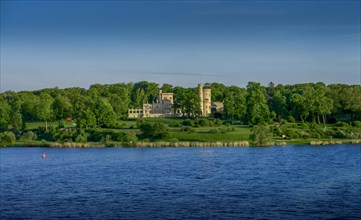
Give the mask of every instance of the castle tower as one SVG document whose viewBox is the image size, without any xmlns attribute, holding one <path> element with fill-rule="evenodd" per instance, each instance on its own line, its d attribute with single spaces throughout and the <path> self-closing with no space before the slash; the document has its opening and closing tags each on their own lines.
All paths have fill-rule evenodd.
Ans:
<svg viewBox="0 0 361 220">
<path fill-rule="evenodd" d="M 203 110 L 204 112 L 203 107 L 203 86 L 202 84 L 198 84 L 198 90 L 200 102 L 200 108 L 202 117 L 203 115 Z"/>
<path fill-rule="evenodd" d="M 209 115 L 211 112 L 211 89 L 207 88 L 208 89 L 204 89 L 202 84 L 199 84 L 198 87 L 200 102 L 201 115 L 205 117 L 209 116 Z"/>
<path fill-rule="evenodd" d="M 203 92 L 203 116 L 209 117 L 208 116 L 210 115 L 211 111 L 211 89 L 204 89 Z"/>
</svg>

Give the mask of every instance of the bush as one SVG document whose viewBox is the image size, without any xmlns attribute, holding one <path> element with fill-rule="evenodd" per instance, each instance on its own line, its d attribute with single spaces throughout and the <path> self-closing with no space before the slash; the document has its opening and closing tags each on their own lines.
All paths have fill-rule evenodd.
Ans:
<svg viewBox="0 0 361 220">
<path fill-rule="evenodd" d="M 176 138 L 172 138 L 168 140 L 170 141 L 168 142 L 176 143 L 180 141 Z"/>
<path fill-rule="evenodd" d="M 220 130 L 216 129 L 212 129 L 208 132 L 211 134 L 219 134 L 220 132 Z"/>
<path fill-rule="evenodd" d="M 101 142 L 105 144 L 109 144 L 112 140 L 111 135 L 107 135 L 101 139 Z"/>
<path fill-rule="evenodd" d="M 342 129 L 337 129 L 333 134 L 332 136 L 335 138 L 342 138 L 340 139 L 345 138 L 347 137 L 347 136 L 345 132 L 346 131 L 340 130 Z"/>
<path fill-rule="evenodd" d="M 280 124 L 284 125 L 288 124 L 288 121 L 284 119 L 281 119 L 280 122 Z"/>
<path fill-rule="evenodd" d="M 286 137 L 290 138 L 294 138 L 297 139 L 301 137 L 301 134 L 296 130 L 288 129 L 284 131 L 284 132 L 286 136 Z"/>
<path fill-rule="evenodd" d="M 180 122 L 176 121 L 171 123 L 170 122 L 169 127 L 180 127 L 181 126 Z"/>
<path fill-rule="evenodd" d="M 86 143 L 87 141 L 87 136 L 85 135 L 80 134 L 75 138 L 75 142 L 80 143 Z"/>
<path fill-rule="evenodd" d="M 272 133 L 266 125 L 257 125 L 253 127 L 251 136 L 250 137 L 250 138 L 254 143 L 257 146 L 263 146 L 272 145 L 273 135 Z"/>
<path fill-rule="evenodd" d="M 135 133 L 133 132 L 128 132 L 130 133 L 126 133 L 124 137 L 124 142 L 134 143 L 137 142 L 138 139 Z"/>
<path fill-rule="evenodd" d="M 182 124 L 182 125 L 187 126 L 194 126 L 194 122 L 190 119 L 187 119 L 183 121 Z"/>
<path fill-rule="evenodd" d="M 353 124 L 355 127 L 361 128 L 361 121 L 354 121 Z"/>
<path fill-rule="evenodd" d="M 214 126 L 221 126 L 222 125 L 222 121 L 219 119 L 215 119 L 213 122 Z"/>
<path fill-rule="evenodd" d="M 288 118 L 288 122 L 292 123 L 296 123 L 296 121 L 294 117 L 293 116 L 289 116 Z"/>
<path fill-rule="evenodd" d="M 1 133 L 0 134 L 0 146 L 10 146 L 14 144 L 16 140 L 15 136 L 12 132 L 6 131 Z"/>
<path fill-rule="evenodd" d="M 209 126 L 210 123 L 208 119 L 204 118 L 202 118 L 198 120 L 197 123 L 198 124 L 202 127 L 205 127 Z"/>
<path fill-rule="evenodd" d="M 20 137 L 20 141 L 23 142 L 25 142 L 30 143 L 36 140 L 37 139 L 37 135 L 33 132 L 31 131 L 29 131 L 25 133 Z"/>
<path fill-rule="evenodd" d="M 169 132 L 168 130 L 163 123 L 156 123 L 144 121 L 140 123 L 139 124 L 139 128 L 142 133 L 142 135 L 140 136 L 153 139 L 163 139 L 169 136 Z"/>
<path fill-rule="evenodd" d="M 349 127 L 349 124 L 345 122 L 337 122 L 336 125 L 338 127 Z"/>
<path fill-rule="evenodd" d="M 227 125 L 225 126 L 229 125 L 227 126 L 232 125 L 232 121 L 230 120 L 226 120 L 228 121 L 223 121 L 223 125 Z"/>
<path fill-rule="evenodd" d="M 195 131 L 192 127 L 186 126 L 184 126 L 180 128 L 180 131 L 186 131 L 190 133 L 194 133 Z"/>
</svg>

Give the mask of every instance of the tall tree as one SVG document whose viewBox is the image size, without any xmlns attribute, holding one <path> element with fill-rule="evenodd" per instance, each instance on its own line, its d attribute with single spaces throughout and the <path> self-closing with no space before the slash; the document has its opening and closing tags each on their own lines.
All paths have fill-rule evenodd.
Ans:
<svg viewBox="0 0 361 220">
<path fill-rule="evenodd" d="M 225 117 L 227 118 L 240 120 L 246 116 L 247 106 L 246 101 L 247 95 L 247 91 L 244 89 L 234 86 L 230 86 L 229 91 L 225 96 L 224 103 L 224 109 Z"/>
<path fill-rule="evenodd" d="M 8 103 L 10 107 L 10 124 L 15 132 L 18 133 L 23 127 L 23 121 L 21 111 L 21 100 L 19 96 L 16 92 L 10 91 L 8 91 L 4 93 L 5 98 L 6 98 Z"/>
<path fill-rule="evenodd" d="M 3 94 L 0 94 L 0 132 L 1 132 L 8 129 L 9 124 L 10 120 L 10 111 L 11 111 L 10 107 L 5 98 Z"/>
<path fill-rule="evenodd" d="M 106 98 L 100 98 L 96 101 L 95 106 L 94 113 L 96 117 L 98 126 L 100 127 L 113 128 L 116 122 L 116 115 L 112 107 Z"/>
<path fill-rule="evenodd" d="M 274 112 L 275 112 L 276 116 L 279 122 L 281 119 L 282 118 L 286 118 L 287 116 L 288 111 L 287 110 L 287 105 L 286 98 L 279 90 L 275 90 L 273 95 L 270 99 L 270 110 Z"/>
<path fill-rule="evenodd" d="M 247 100 L 247 109 L 248 117 L 247 115 L 248 123 L 251 124 L 268 123 L 270 118 L 270 113 L 266 98 L 265 96 L 266 92 L 265 88 L 260 85 L 260 83 L 253 82 L 249 82 L 247 86 L 247 93 L 248 91 Z"/>
<path fill-rule="evenodd" d="M 48 93 L 41 93 L 39 97 L 40 99 L 38 104 L 37 105 L 36 110 L 38 119 L 45 122 L 45 127 L 47 132 L 48 127 L 47 122 L 53 118 L 53 109 L 52 107 L 54 100 Z"/>
</svg>

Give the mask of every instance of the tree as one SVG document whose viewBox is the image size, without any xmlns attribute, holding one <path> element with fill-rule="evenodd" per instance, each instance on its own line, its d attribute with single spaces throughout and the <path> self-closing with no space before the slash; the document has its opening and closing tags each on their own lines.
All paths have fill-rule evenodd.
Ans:
<svg viewBox="0 0 361 220">
<path fill-rule="evenodd" d="M 52 103 L 53 105 L 54 100 L 49 94 L 45 93 L 41 93 L 39 97 L 40 98 L 39 102 L 36 107 L 37 116 L 40 121 L 44 121 L 45 122 L 46 132 L 47 130 L 47 121 L 51 120 L 53 116 L 53 112 Z"/>
<path fill-rule="evenodd" d="M 169 133 L 168 129 L 166 127 L 163 123 L 155 123 L 143 120 L 141 120 L 137 122 L 137 125 L 142 133 L 142 136 L 146 138 L 157 139 L 163 139 L 167 137 L 168 137 Z"/>
<path fill-rule="evenodd" d="M 36 140 L 37 139 L 37 135 L 33 132 L 31 131 L 29 131 L 25 133 L 21 136 L 20 141 L 28 143 L 30 143 Z"/>
<path fill-rule="evenodd" d="M 36 121 L 38 120 L 37 115 L 37 110 L 36 108 L 38 103 L 40 102 L 39 97 L 40 96 L 36 95 L 32 92 L 19 92 L 16 94 L 18 94 L 21 100 L 21 111 L 22 117 L 24 121 Z"/>
<path fill-rule="evenodd" d="M 8 129 L 8 127 L 10 120 L 10 111 L 11 111 L 10 107 L 5 98 L 1 93 L 0 95 L 0 132 Z"/>
<path fill-rule="evenodd" d="M 201 110 L 200 107 L 200 99 L 198 94 L 198 90 L 194 89 L 187 89 L 179 87 L 175 87 L 174 92 L 175 90 L 174 99 L 174 108 L 177 109 L 181 110 L 183 116 L 187 115 L 189 117 L 194 117 L 200 115 Z"/>
<path fill-rule="evenodd" d="M 166 93 L 170 93 L 173 92 L 173 86 L 169 84 L 164 83 L 166 84 L 163 84 L 161 88 L 162 92 Z"/>
<path fill-rule="evenodd" d="M 292 111 L 293 115 L 295 118 L 299 118 L 303 121 L 307 118 L 309 114 L 309 110 L 307 108 L 305 102 L 306 102 L 306 98 L 303 96 L 297 93 L 296 93 L 292 95 L 291 100 Z"/>
<path fill-rule="evenodd" d="M 23 127 L 23 121 L 21 111 L 21 105 L 22 103 L 20 98 L 18 94 L 12 91 L 7 91 L 9 92 L 5 92 L 4 95 L 5 96 L 10 107 L 10 124 L 15 132 L 18 133 Z"/>
<path fill-rule="evenodd" d="M 255 144 L 257 146 L 263 146 L 272 145 L 273 143 L 273 135 L 268 126 L 264 125 L 256 125 L 252 128 L 252 132 L 250 138 Z"/>
<path fill-rule="evenodd" d="M 147 102 L 147 98 L 145 93 L 143 89 L 138 89 L 135 92 L 134 96 L 133 94 L 133 107 L 138 108 L 142 108 L 145 103 Z"/>
<path fill-rule="evenodd" d="M 74 117 L 78 128 L 95 128 L 97 124 L 95 115 L 92 111 L 91 109 L 95 107 L 92 106 L 94 106 L 91 102 L 88 97 L 84 97 L 79 95 L 73 98 Z"/>
<path fill-rule="evenodd" d="M 133 89 L 132 96 L 132 100 L 135 104 L 135 107 L 142 107 L 144 103 L 156 101 L 156 100 L 158 96 L 159 88 L 158 84 L 157 84 L 153 82 L 150 83 L 146 81 L 140 81 L 142 82 L 135 83 Z"/>
<path fill-rule="evenodd" d="M 274 111 L 276 115 L 279 122 L 280 122 L 281 118 L 286 118 L 287 112 L 288 114 L 287 107 L 286 97 L 282 95 L 282 94 L 279 90 L 275 90 L 274 94 L 273 95 L 270 99 L 270 107 L 271 111 Z"/>
<path fill-rule="evenodd" d="M 96 102 L 95 104 L 94 113 L 96 117 L 98 127 L 105 127 L 110 128 L 114 127 L 114 126 L 116 122 L 116 115 L 112 107 L 108 101 L 108 100 L 103 98 L 99 98 Z"/>
<path fill-rule="evenodd" d="M 72 111 L 72 105 L 70 101 L 67 96 L 61 95 L 57 95 L 55 98 L 53 105 L 53 111 L 54 115 L 57 120 L 62 120 L 67 117 L 71 117 L 72 115 L 71 109 Z"/>
<path fill-rule="evenodd" d="M 244 118 L 246 114 L 247 109 L 246 100 L 247 95 L 247 91 L 238 87 L 234 86 L 231 86 L 229 90 L 225 96 L 224 103 L 224 112 L 226 117 L 230 119 L 236 119 L 238 120 Z"/>
<path fill-rule="evenodd" d="M 344 101 L 344 108 L 345 110 L 350 112 L 352 117 L 351 117 L 353 121 L 356 114 L 361 114 L 361 86 L 351 86 L 346 89 L 345 89 L 343 97 Z"/>
<path fill-rule="evenodd" d="M 125 85 L 118 84 L 117 83 L 115 88 L 115 86 L 111 86 L 110 90 L 111 94 L 109 96 L 109 102 L 111 105 L 113 109 L 116 114 L 117 118 L 120 119 L 128 114 L 127 113 L 127 112 L 131 102 L 129 92 Z"/>
<path fill-rule="evenodd" d="M 248 123 L 251 124 L 255 124 L 264 123 L 268 122 L 270 117 L 270 113 L 265 96 L 266 92 L 265 88 L 260 85 L 260 83 L 250 82 L 249 82 L 247 86 L 247 93 L 248 91 L 247 100 L 247 111 L 248 117 L 247 115 Z"/>
<path fill-rule="evenodd" d="M 214 82 L 210 84 L 208 83 L 207 83 L 204 85 L 210 88 L 212 92 L 212 96 L 211 97 L 212 101 L 217 102 L 223 102 L 229 90 L 229 88 L 223 84 Z"/>
<path fill-rule="evenodd" d="M 12 132 L 6 131 L 1 133 L 0 134 L 0 146 L 10 146 L 14 144 L 16 140 L 15 136 Z"/>
</svg>

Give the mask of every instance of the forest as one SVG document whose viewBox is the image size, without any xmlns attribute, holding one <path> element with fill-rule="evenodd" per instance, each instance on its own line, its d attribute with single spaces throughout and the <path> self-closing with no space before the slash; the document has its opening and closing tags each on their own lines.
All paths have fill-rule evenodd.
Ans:
<svg viewBox="0 0 361 220">
<path fill-rule="evenodd" d="M 179 122 L 171 122 L 168 127 L 177 127 L 179 123 L 183 130 L 191 129 L 186 121 L 190 121 L 199 127 L 200 111 L 198 92 L 197 88 L 187 88 L 166 84 L 160 85 L 153 82 L 142 81 L 137 83 L 97 84 L 91 85 L 89 89 L 79 88 L 49 88 L 33 91 L 7 91 L 0 94 L 0 141 L 4 144 L 24 140 L 24 142 L 35 141 L 65 141 L 84 142 L 105 140 L 134 141 L 144 139 L 150 140 L 165 139 L 168 135 L 152 136 L 148 130 L 153 128 L 167 132 L 167 124 L 159 122 L 136 121 L 134 125 L 127 127 L 127 122 L 133 120 L 127 119 L 127 112 L 129 108 L 140 108 L 145 103 L 151 103 L 156 101 L 159 89 L 174 93 L 174 108 L 181 110 L 185 117 Z M 271 82 L 266 87 L 256 82 L 249 82 L 245 88 L 237 86 L 227 86 L 222 83 L 205 83 L 205 87 L 212 88 L 212 101 L 224 103 L 224 112 L 213 112 L 206 121 L 207 126 L 219 124 L 236 124 L 251 127 L 259 125 L 280 125 L 288 123 L 309 124 L 322 128 L 334 124 L 359 127 L 361 119 L 361 86 L 340 84 L 309 83 L 290 85 L 276 85 Z M 122 137 L 116 138 L 114 134 L 99 135 L 100 131 L 120 131 L 125 128 L 124 132 L 116 133 Z M 74 133 L 67 138 L 61 138 L 65 130 Z M 133 132 L 128 132 L 131 128 L 138 129 Z M 147 127 L 148 131 L 144 131 Z"/>
</svg>

